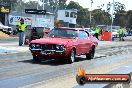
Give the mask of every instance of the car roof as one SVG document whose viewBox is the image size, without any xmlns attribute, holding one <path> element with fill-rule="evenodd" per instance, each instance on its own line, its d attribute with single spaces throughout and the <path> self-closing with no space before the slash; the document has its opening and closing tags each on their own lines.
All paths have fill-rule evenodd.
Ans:
<svg viewBox="0 0 132 88">
<path fill-rule="evenodd" d="M 86 29 L 80 28 L 74 28 L 62 27 L 56 27 L 58 28 L 54 28 L 56 29 L 69 30 L 79 30 L 84 31 Z"/>
</svg>

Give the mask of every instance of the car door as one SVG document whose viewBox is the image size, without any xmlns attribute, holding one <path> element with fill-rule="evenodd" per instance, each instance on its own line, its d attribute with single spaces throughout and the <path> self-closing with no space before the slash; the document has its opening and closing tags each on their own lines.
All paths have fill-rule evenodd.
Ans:
<svg viewBox="0 0 132 88">
<path fill-rule="evenodd" d="M 91 42 L 89 36 L 89 34 L 85 31 L 81 31 L 82 37 L 82 43 L 83 41 L 82 50 L 83 54 L 84 54 L 89 51 L 91 46 Z"/>
<path fill-rule="evenodd" d="M 78 36 L 77 40 L 78 46 L 77 44 L 78 49 L 79 50 L 77 50 L 79 55 L 81 55 L 83 52 L 83 47 L 84 43 L 83 39 L 83 35 L 81 31 L 78 31 Z"/>
<path fill-rule="evenodd" d="M 84 53 L 88 52 L 89 48 L 90 50 L 90 43 L 91 45 L 90 41 L 91 42 L 87 32 L 86 32 L 82 30 L 80 30 L 78 36 L 78 41 L 80 49 L 80 54 L 86 54 Z"/>
<path fill-rule="evenodd" d="M 84 53 L 90 52 L 88 51 L 90 50 L 92 45 L 92 41 L 91 41 L 89 33 L 85 31 L 83 31 L 84 39 L 83 37 L 84 44 L 83 45 L 83 49 Z"/>
</svg>

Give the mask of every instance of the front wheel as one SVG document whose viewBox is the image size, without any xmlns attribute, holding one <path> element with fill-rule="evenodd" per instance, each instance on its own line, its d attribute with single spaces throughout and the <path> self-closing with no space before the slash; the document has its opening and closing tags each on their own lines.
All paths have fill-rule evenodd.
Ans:
<svg viewBox="0 0 132 88">
<path fill-rule="evenodd" d="M 71 63 L 75 62 L 75 51 L 76 50 L 72 49 L 69 56 L 68 61 L 70 63 Z"/>
<path fill-rule="evenodd" d="M 86 59 L 88 59 L 89 60 L 94 58 L 95 50 L 95 48 L 91 48 L 93 49 L 89 51 L 90 52 L 86 54 Z"/>
</svg>

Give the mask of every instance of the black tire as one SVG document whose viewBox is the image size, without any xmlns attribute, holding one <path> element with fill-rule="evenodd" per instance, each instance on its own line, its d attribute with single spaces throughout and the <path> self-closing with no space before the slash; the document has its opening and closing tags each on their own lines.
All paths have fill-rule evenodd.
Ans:
<svg viewBox="0 0 132 88">
<path fill-rule="evenodd" d="M 10 35 L 12 33 L 8 32 L 6 34 Z"/>
<path fill-rule="evenodd" d="M 68 58 L 68 62 L 71 63 L 75 62 L 75 51 L 76 50 L 72 49 Z"/>
<path fill-rule="evenodd" d="M 94 58 L 95 51 L 95 47 L 93 47 L 92 50 L 88 51 L 90 52 L 86 54 L 86 59 L 88 59 L 89 60 Z"/>
<path fill-rule="evenodd" d="M 38 58 L 36 55 L 33 55 L 33 62 L 37 63 L 40 62 L 39 56 Z"/>
</svg>

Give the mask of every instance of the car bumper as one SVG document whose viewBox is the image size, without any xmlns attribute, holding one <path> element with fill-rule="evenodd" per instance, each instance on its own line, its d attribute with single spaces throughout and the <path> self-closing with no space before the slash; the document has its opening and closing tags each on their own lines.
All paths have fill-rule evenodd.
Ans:
<svg viewBox="0 0 132 88">
<path fill-rule="evenodd" d="M 39 50 L 31 50 L 30 48 L 30 50 L 32 54 L 33 55 L 37 56 L 41 58 L 48 59 L 56 59 L 67 58 L 69 55 L 70 54 L 66 51 L 62 52 L 58 52 L 52 51 L 46 52 Z"/>
</svg>

